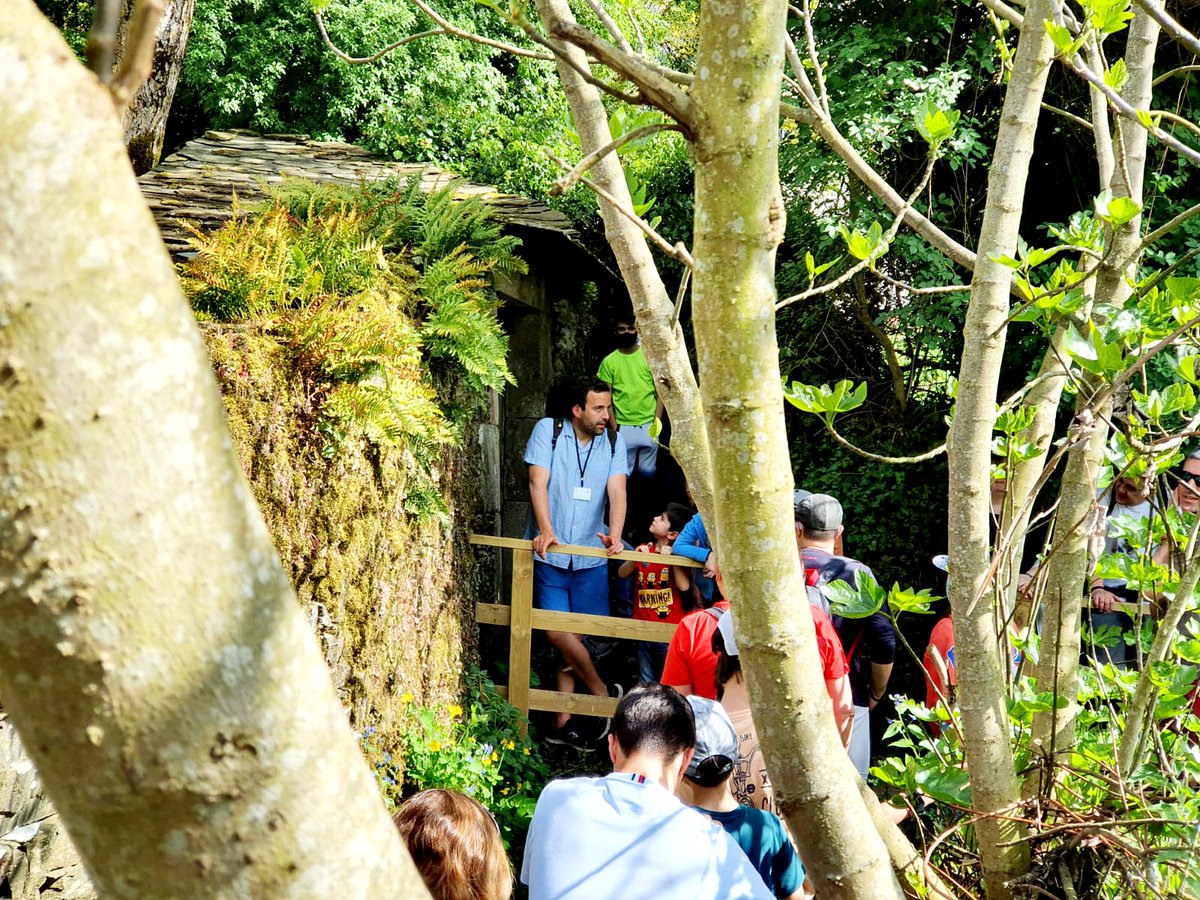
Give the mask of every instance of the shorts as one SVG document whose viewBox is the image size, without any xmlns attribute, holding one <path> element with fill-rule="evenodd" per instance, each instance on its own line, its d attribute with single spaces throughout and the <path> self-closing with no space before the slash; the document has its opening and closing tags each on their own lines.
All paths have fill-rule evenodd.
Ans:
<svg viewBox="0 0 1200 900">
<path fill-rule="evenodd" d="M 602 565 L 581 569 L 563 569 L 535 560 L 533 601 L 535 608 L 563 612 L 609 616 L 609 598 L 608 565 Z"/>
</svg>

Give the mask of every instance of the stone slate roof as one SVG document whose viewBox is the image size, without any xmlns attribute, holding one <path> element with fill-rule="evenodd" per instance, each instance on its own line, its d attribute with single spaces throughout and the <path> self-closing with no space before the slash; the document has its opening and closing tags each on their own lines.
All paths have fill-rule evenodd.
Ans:
<svg viewBox="0 0 1200 900">
<path fill-rule="evenodd" d="M 242 209 L 267 198 L 265 186 L 281 183 L 288 175 L 322 183 L 358 184 L 363 180 L 380 180 L 388 177 L 421 175 L 423 189 L 431 191 L 446 185 L 456 176 L 434 166 L 393 162 L 376 156 L 362 148 L 348 143 L 311 141 L 305 135 L 263 135 L 239 130 L 226 132 L 209 131 L 202 138 L 191 141 L 138 180 L 171 255 L 177 260 L 194 254 L 183 220 L 208 234 L 231 217 L 234 192 Z M 568 217 L 540 203 L 481 185 L 461 182 L 457 193 L 484 197 L 501 220 L 527 238 L 539 233 L 566 241 L 595 266 L 598 262 L 582 247 Z"/>
</svg>

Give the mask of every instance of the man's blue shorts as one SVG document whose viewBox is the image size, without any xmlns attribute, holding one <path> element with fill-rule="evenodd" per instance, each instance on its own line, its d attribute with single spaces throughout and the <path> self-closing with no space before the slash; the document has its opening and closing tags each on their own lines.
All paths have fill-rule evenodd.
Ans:
<svg viewBox="0 0 1200 900">
<path fill-rule="evenodd" d="M 608 565 L 603 565 L 581 569 L 563 569 L 535 560 L 534 571 L 534 606 L 538 609 L 607 616 L 609 611 Z"/>
</svg>

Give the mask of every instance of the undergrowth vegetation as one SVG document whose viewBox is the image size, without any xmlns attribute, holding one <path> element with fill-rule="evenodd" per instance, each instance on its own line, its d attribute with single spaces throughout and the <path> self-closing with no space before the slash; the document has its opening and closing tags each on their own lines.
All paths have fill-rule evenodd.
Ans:
<svg viewBox="0 0 1200 900">
<path fill-rule="evenodd" d="M 297 180 L 286 181 L 263 209 L 250 213 L 237 210 L 229 223 L 212 235 L 195 234 L 196 258 L 182 268 L 184 288 L 200 320 L 254 325 L 289 347 L 311 401 L 324 455 L 333 456 L 346 441 L 361 437 L 373 444 L 392 446 L 411 456 L 418 472 L 427 472 L 437 459 L 438 447 L 459 442 L 463 425 L 485 405 L 489 390 L 501 390 L 513 380 L 506 361 L 508 343 L 497 318 L 498 300 L 490 285 L 493 272 L 524 272 L 525 265 L 515 254 L 520 241 L 505 234 L 481 199 L 456 197 L 455 183 L 426 195 L 417 178 L 349 187 L 317 185 Z"/>
</svg>

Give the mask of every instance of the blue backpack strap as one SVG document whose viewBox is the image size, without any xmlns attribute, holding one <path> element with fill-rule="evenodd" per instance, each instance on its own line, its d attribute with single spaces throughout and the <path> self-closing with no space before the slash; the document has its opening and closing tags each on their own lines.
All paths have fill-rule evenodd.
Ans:
<svg viewBox="0 0 1200 900">
<path fill-rule="evenodd" d="M 560 435 L 561 435 L 563 429 L 564 421 L 562 418 L 554 418 L 551 445 L 551 452 L 553 453 Z"/>
</svg>

